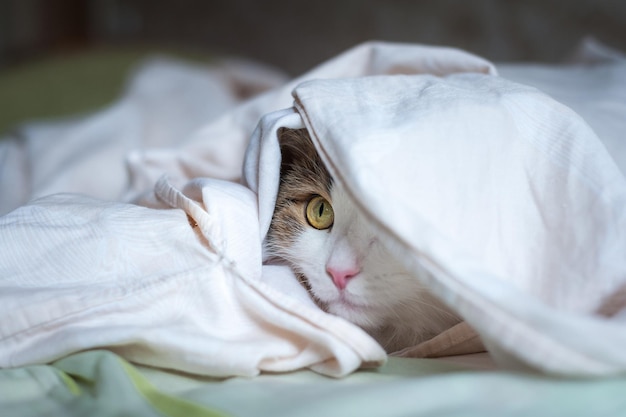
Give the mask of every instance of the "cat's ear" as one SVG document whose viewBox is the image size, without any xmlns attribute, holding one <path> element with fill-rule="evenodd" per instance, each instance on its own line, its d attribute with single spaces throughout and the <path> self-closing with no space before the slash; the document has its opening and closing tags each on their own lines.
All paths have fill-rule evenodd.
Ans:
<svg viewBox="0 0 626 417">
<path fill-rule="evenodd" d="M 314 146 L 306 129 L 295 129 L 281 128 L 278 132 L 278 136 L 281 152 L 281 176 L 293 169 L 294 166 L 307 166 L 315 163 L 317 155 Z"/>
</svg>

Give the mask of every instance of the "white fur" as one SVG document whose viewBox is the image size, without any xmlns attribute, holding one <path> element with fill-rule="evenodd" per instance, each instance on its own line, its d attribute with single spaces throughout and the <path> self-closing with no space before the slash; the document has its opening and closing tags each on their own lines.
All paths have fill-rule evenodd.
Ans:
<svg viewBox="0 0 626 417">
<path fill-rule="evenodd" d="M 334 224 L 330 230 L 318 230 L 310 227 L 303 232 L 291 248 L 286 248 L 285 255 L 292 264 L 297 266 L 308 279 L 313 295 L 329 312 L 344 318 L 366 329 L 388 349 L 395 350 L 416 344 L 439 333 L 454 324 L 460 321 L 429 293 L 415 276 L 411 275 L 382 245 L 370 224 L 341 189 L 335 186 L 330 194 L 335 215 Z M 347 269 L 356 262 L 362 271 L 349 281 L 345 289 L 341 290 L 336 287 L 326 270 L 329 263 L 339 267 L 344 262 Z"/>
</svg>

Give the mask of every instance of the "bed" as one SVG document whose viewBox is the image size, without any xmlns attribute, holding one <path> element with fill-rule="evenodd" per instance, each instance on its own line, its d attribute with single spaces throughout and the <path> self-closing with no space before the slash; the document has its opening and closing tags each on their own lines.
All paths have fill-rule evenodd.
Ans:
<svg viewBox="0 0 626 417">
<path fill-rule="evenodd" d="M 8 133 L 1 144 L 0 193 L 0 274 L 1 280 L 0 405 L 10 415 L 224 415 L 243 416 L 370 415 L 618 415 L 626 413 L 624 343 L 626 219 L 626 150 L 622 133 L 626 127 L 626 58 L 620 53 L 588 39 L 568 65 L 498 64 L 452 48 L 373 42 L 360 45 L 292 80 L 256 63 L 218 60 L 208 66 L 167 59 L 152 60 L 135 70 L 120 98 L 106 107 L 77 118 L 27 123 Z M 287 269 L 262 264 L 260 246 L 273 206 L 280 158 L 275 137 L 279 127 L 307 128 L 334 176 L 344 183 L 376 224 L 388 245 L 415 271 L 426 269 L 433 292 L 465 319 L 462 325 L 396 356 L 388 356 L 362 329 L 317 309 Z M 412 141 L 400 142 L 409 132 L 419 132 Z M 419 181 L 436 175 L 439 182 Z"/>
</svg>

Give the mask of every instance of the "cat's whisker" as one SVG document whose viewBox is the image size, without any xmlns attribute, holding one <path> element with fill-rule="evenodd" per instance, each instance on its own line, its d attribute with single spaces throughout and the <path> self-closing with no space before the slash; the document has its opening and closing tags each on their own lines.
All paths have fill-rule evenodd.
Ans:
<svg viewBox="0 0 626 417">
<path fill-rule="evenodd" d="M 438 305 L 434 303 L 430 303 L 422 299 L 417 299 L 412 307 L 416 309 L 414 311 L 423 313 L 424 311 L 423 307 L 427 307 L 429 314 L 437 313 L 444 318 L 453 319 L 457 319 L 456 315 L 445 308 Z"/>
</svg>

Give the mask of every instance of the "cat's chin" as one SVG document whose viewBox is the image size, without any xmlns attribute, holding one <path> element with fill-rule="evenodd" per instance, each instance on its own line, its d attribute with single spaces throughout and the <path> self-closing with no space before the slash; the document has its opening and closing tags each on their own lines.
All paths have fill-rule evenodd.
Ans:
<svg viewBox="0 0 626 417">
<path fill-rule="evenodd" d="M 374 307 L 353 302 L 345 298 L 341 297 L 331 302 L 325 302 L 326 309 L 329 313 L 343 318 L 363 328 L 369 328 L 378 327 L 381 323 L 378 322 L 381 315 L 376 314 Z"/>
</svg>

